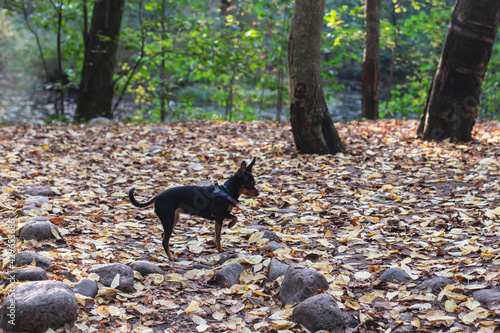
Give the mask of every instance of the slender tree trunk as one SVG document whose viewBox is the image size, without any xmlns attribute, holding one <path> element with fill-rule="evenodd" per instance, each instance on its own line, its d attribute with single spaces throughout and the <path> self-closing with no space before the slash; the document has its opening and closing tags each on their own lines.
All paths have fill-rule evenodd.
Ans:
<svg viewBox="0 0 500 333">
<path fill-rule="evenodd" d="M 62 3 L 56 3 L 52 2 L 54 8 L 57 14 L 58 23 L 57 26 L 57 70 L 58 82 L 54 90 L 55 102 L 54 102 L 56 113 L 56 117 L 60 117 L 64 116 L 64 98 L 65 84 L 63 75 L 62 62 L 62 48 L 61 34 L 63 19 L 63 15 L 62 11 L 63 5 Z"/>
<path fill-rule="evenodd" d="M 362 117 L 373 120 L 378 119 L 379 101 L 379 54 L 380 18 L 382 5 L 381 0 L 366 0 L 365 5 L 365 22 L 366 26 L 365 47 L 362 71 Z"/>
<path fill-rule="evenodd" d="M 161 20 L 160 24 L 161 28 L 161 50 L 160 85 L 160 122 L 165 122 L 166 118 L 166 113 L 167 87 L 166 68 L 165 70 L 166 62 L 165 63 L 166 52 L 165 43 L 163 42 L 166 37 L 166 18 L 165 14 L 167 10 L 165 0 L 162 0 L 161 5 Z"/>
<path fill-rule="evenodd" d="M 427 101 L 422 116 L 421 121 L 417 134 L 425 140 L 431 140 L 440 141 L 448 139 L 452 142 L 467 142 L 472 140 L 472 129 L 478 113 L 481 87 L 491 54 L 497 31 L 500 18 L 500 0 L 457 0 L 452 15 L 449 29 L 445 41 L 439 65 L 433 78 Z"/>
<path fill-rule="evenodd" d="M 95 0 L 90 30 L 88 34 L 88 39 L 85 43 L 86 47 L 80 89 L 75 117 L 75 122 L 86 121 L 99 116 L 112 118 L 112 104 L 114 84 L 113 79 L 122 17 L 124 4 L 125 0 Z"/>
<path fill-rule="evenodd" d="M 142 62 L 144 58 L 145 54 L 145 41 L 146 35 L 144 26 L 143 21 L 143 4 L 144 0 L 139 0 L 137 5 L 138 9 L 139 25 L 141 29 L 141 40 L 140 53 L 135 62 L 133 67 L 129 72 L 124 84 L 115 102 L 111 112 L 111 116 L 114 116 L 120 104 L 123 99 L 133 77 L 138 68 Z"/>
<path fill-rule="evenodd" d="M 321 42 L 325 4 L 325 0 L 296 0 L 291 21 L 288 48 L 289 81 L 290 103 L 290 117 L 294 139 L 298 150 L 302 153 L 333 154 L 346 150 L 333 124 L 324 98 L 321 71 Z"/>
</svg>

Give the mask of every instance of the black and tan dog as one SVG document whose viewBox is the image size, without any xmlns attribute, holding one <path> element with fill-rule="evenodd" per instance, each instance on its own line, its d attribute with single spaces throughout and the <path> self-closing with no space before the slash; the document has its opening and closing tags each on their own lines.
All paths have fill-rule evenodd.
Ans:
<svg viewBox="0 0 500 333">
<path fill-rule="evenodd" d="M 256 196 L 260 194 L 255 187 L 255 181 L 251 171 L 255 161 L 255 157 L 248 166 L 243 161 L 237 172 L 232 176 L 220 187 L 216 182 L 210 186 L 182 186 L 169 189 L 157 195 L 147 202 L 143 203 L 137 202 L 133 194 L 136 188 L 131 188 L 129 192 L 129 198 L 132 204 L 137 207 L 144 207 L 148 206 L 154 202 L 155 213 L 161 221 L 164 229 L 163 240 L 162 244 L 170 260 L 174 260 L 169 248 L 169 241 L 174 228 L 179 220 L 180 214 L 184 213 L 198 216 L 215 221 L 215 238 L 218 251 L 222 252 L 221 239 L 221 230 L 224 219 L 230 219 L 231 221 L 228 227 L 233 227 L 237 221 L 237 217 L 230 214 L 231 210 L 237 205 L 239 196 L 243 194 L 250 196 Z"/>
</svg>

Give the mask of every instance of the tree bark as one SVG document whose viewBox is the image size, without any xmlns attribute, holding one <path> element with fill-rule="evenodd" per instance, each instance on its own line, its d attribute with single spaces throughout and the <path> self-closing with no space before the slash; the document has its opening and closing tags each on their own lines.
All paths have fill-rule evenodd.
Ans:
<svg viewBox="0 0 500 333">
<path fill-rule="evenodd" d="M 111 118 L 112 116 L 112 104 L 114 84 L 113 80 L 119 37 L 124 5 L 125 0 L 97 0 L 94 5 L 90 30 L 87 37 L 83 68 L 79 94 L 75 116 L 75 122 L 87 121 L 93 118 L 101 116 Z"/>
<path fill-rule="evenodd" d="M 380 23 L 380 18 L 382 6 L 381 0 L 366 0 L 365 5 L 365 23 L 366 27 L 364 56 L 362 70 L 362 117 L 372 120 L 378 119 L 379 107 L 379 55 Z"/>
<path fill-rule="evenodd" d="M 290 98 L 290 117 L 294 139 L 297 148 L 301 153 L 314 154 L 333 154 L 346 150 L 333 124 L 324 98 L 321 71 L 321 42 L 325 4 L 325 0 L 295 0 L 290 30 L 288 48 L 289 86 Z"/>
<path fill-rule="evenodd" d="M 417 134 L 425 140 L 430 141 L 440 141 L 448 139 L 452 142 L 468 142 L 472 140 L 472 131 L 478 112 L 481 91 L 481 87 L 491 54 L 497 31 L 500 17 L 500 0 L 458 0 L 453 11 L 449 28 L 438 67 L 434 76 L 418 130 Z"/>
</svg>

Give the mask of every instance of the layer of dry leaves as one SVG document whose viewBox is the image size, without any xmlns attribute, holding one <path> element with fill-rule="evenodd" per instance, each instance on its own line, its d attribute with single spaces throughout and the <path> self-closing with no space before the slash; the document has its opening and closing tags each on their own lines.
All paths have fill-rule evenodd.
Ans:
<svg viewBox="0 0 500 333">
<path fill-rule="evenodd" d="M 265 282 L 265 271 L 271 257 L 313 268 L 324 274 L 330 283 L 329 291 L 347 312 L 361 321 L 371 321 L 371 331 L 389 332 L 408 325 L 421 332 L 458 331 L 493 332 L 500 321 L 500 311 L 487 309 L 471 298 L 471 291 L 499 285 L 500 276 L 500 177 L 499 166 L 500 122 L 476 124 L 475 142 L 465 145 L 426 143 L 414 138 L 417 123 L 412 121 L 378 121 L 336 125 L 348 149 L 346 154 L 334 156 L 297 155 L 288 124 L 237 123 L 196 123 L 161 125 L 167 131 L 159 131 L 151 125 L 125 125 L 86 127 L 1 127 L 0 142 L 3 153 L 0 157 L 1 209 L 0 229 L 4 242 L 8 233 L 6 221 L 15 216 L 15 210 L 23 207 L 23 190 L 34 185 L 50 185 L 59 195 L 42 208 L 63 234 L 64 241 L 29 241 L 19 244 L 18 250 L 36 250 L 51 258 L 60 268 L 78 279 L 88 276 L 87 272 L 94 264 L 115 262 L 126 263 L 142 259 L 154 262 L 167 271 L 165 275 L 137 276 L 134 293 L 126 294 L 102 287 L 96 300 L 82 298 L 76 329 L 86 332 L 218 332 L 227 331 L 250 332 L 301 331 L 287 320 L 291 312 L 275 300 L 276 287 Z M 202 219 L 184 216 L 178 226 L 171 247 L 179 261 L 169 263 L 161 246 L 161 226 L 151 208 L 139 209 L 129 205 L 126 193 L 130 187 L 136 186 L 138 199 L 144 201 L 165 188 L 208 180 L 223 180 L 232 174 L 242 160 L 250 161 L 253 156 L 258 157 L 254 172 L 261 197 L 243 200 L 235 210 L 240 219 L 235 229 L 223 231 L 223 245 L 228 252 L 244 252 L 249 269 L 243 273 L 240 285 L 222 289 L 206 283 L 216 273 L 218 256 L 213 241 L 213 225 Z M 273 254 L 259 252 L 262 245 L 258 237 L 248 238 L 251 225 L 264 225 L 278 234 L 280 242 L 290 246 Z M 419 293 L 415 285 L 437 275 L 451 277 L 457 283 L 439 294 Z M 413 283 L 377 285 L 376 280 L 386 268 L 402 267 L 413 279 Z M 69 278 L 55 270 L 50 279 L 64 280 Z M 214 266 L 208 269 L 193 268 L 200 263 Z M 163 151 L 147 149 L 152 146 L 164 147 Z M 19 216 L 19 226 L 27 216 Z M 285 207 L 290 213 L 278 214 Z"/>
</svg>

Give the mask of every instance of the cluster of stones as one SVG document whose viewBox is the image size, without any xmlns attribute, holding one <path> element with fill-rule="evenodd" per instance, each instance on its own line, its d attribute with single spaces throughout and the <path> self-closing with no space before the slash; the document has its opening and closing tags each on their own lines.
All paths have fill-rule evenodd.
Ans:
<svg viewBox="0 0 500 333">
<path fill-rule="evenodd" d="M 47 273 L 50 269 L 52 262 L 40 254 L 32 251 L 25 251 L 16 254 L 11 262 L 16 267 L 21 267 L 9 273 L 5 281 L 4 288 L 7 292 L 0 308 L 0 328 L 5 332 L 43 332 L 50 328 L 55 329 L 74 323 L 78 315 L 78 302 L 75 293 L 91 298 L 97 297 L 99 286 L 96 281 L 89 279 L 82 279 L 71 288 L 64 283 L 48 279 Z M 312 332 L 327 330 L 332 332 L 344 330 L 348 326 L 355 327 L 359 323 L 340 309 L 335 298 L 328 294 L 329 285 L 326 277 L 312 268 L 304 268 L 282 262 L 273 257 L 270 262 L 267 272 L 267 281 L 272 282 L 283 276 L 277 298 L 283 306 L 290 304 L 295 305 L 291 320 L 302 325 Z M 134 291 L 134 270 L 145 276 L 152 273 L 164 274 L 163 270 L 154 264 L 144 261 L 135 261 L 128 266 L 120 263 L 101 264 L 90 268 L 88 272 L 98 274 L 100 284 L 128 293 Z M 45 218 L 38 217 L 30 219 L 20 232 L 20 239 L 27 240 L 61 239 L 57 226 Z M 241 274 L 247 267 L 237 262 L 225 264 L 227 260 L 238 257 L 238 254 L 222 254 L 219 263 L 222 267 L 214 277 L 213 283 L 224 288 L 239 283 Z M 50 202 L 49 198 L 56 195 L 50 187 L 40 186 L 26 190 L 29 197 L 23 210 L 37 210 L 45 204 Z M 492 289 L 485 289 L 474 292 L 472 296 L 485 306 L 494 307 L 500 298 L 500 291 Z M 379 283 L 397 282 L 404 283 L 411 281 L 407 273 L 399 268 L 389 268 L 379 278 Z M 262 226 L 255 226 L 256 231 L 263 232 L 263 238 L 271 242 L 260 250 L 264 252 L 274 251 L 287 245 L 274 242 L 279 238 L 273 232 Z M 454 281 L 447 278 L 437 277 L 422 282 L 419 288 L 430 292 L 437 292 Z M 13 281 L 24 282 L 16 286 L 8 286 Z M 118 274 L 120 279 L 115 280 Z"/>
<path fill-rule="evenodd" d="M 17 253 L 10 261 L 10 266 L 21 267 L 10 272 L 6 278 L 3 287 L 7 292 L 0 308 L 0 327 L 5 333 L 24 332 L 43 332 L 50 328 L 55 329 L 73 324 L 76 320 L 78 315 L 78 302 L 75 294 L 80 294 L 86 297 L 94 298 L 98 292 L 98 285 L 96 281 L 89 279 L 82 279 L 71 288 L 65 283 L 48 279 L 47 271 L 51 271 L 52 263 L 49 259 L 34 251 L 25 251 Z M 164 273 L 161 269 L 154 264 L 142 261 L 136 261 L 129 266 L 117 263 L 98 265 L 90 269 L 88 273 L 96 273 L 99 277 L 99 282 L 106 286 L 110 287 L 116 275 L 120 275 L 118 283 L 114 288 L 124 292 L 133 292 L 134 270 L 138 271 L 144 276 L 151 273 Z M 61 239 L 62 237 L 56 225 L 50 222 L 48 218 L 41 216 L 27 219 L 19 234 L 20 239 L 27 240 Z M 36 186 L 24 191 L 29 196 L 25 201 L 24 212 L 30 211 L 41 211 L 44 204 L 49 204 L 51 198 L 57 195 L 49 186 Z M 14 282 L 23 282 L 17 285 L 10 283 Z"/>
<path fill-rule="evenodd" d="M 347 316 L 339 307 L 334 297 L 324 292 L 329 289 L 329 283 L 323 274 L 311 268 L 302 268 L 292 264 L 286 264 L 273 257 L 270 262 L 267 275 L 267 282 L 273 282 L 283 275 L 283 280 L 277 294 L 277 298 L 282 305 L 293 304 L 298 304 L 294 307 L 291 320 L 302 325 L 312 332 L 320 330 L 325 330 L 334 331 L 344 329 L 348 322 Z M 239 283 L 240 274 L 246 269 L 243 265 L 239 263 L 234 262 L 224 266 L 217 274 L 215 279 L 215 283 L 220 286 L 229 286 Z M 263 232 L 263 238 L 273 242 L 278 238 L 276 234 L 264 227 L 260 226 L 255 226 L 256 231 Z M 265 251 L 274 251 L 287 245 L 271 242 L 260 250 Z M 235 256 L 223 256 L 220 263 L 221 263 Z"/>
</svg>

